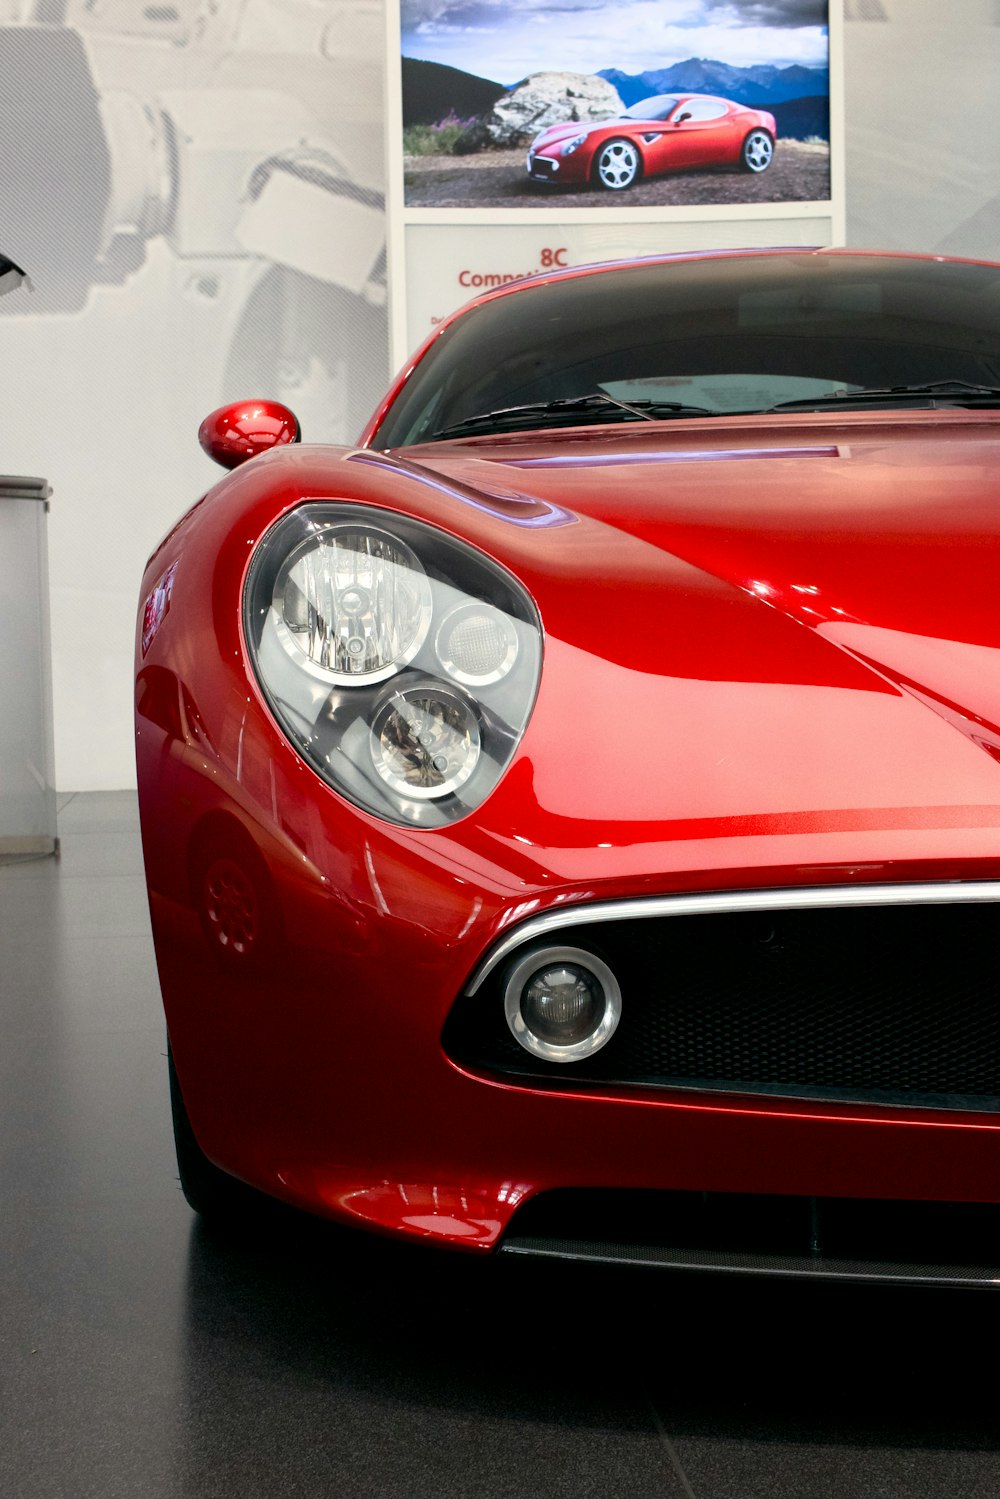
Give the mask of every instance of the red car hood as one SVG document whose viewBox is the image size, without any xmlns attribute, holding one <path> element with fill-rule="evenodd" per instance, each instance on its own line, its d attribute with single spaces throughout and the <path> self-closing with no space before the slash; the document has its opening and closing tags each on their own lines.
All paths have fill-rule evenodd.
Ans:
<svg viewBox="0 0 1000 1499">
<path fill-rule="evenodd" d="M 612 118 L 596 122 L 567 122 L 548 127 L 537 136 L 533 142 L 533 150 L 552 146 L 566 140 L 604 130 L 613 127 L 627 130 L 636 126 L 637 122 L 631 119 Z"/>
<path fill-rule="evenodd" d="M 636 841 L 765 837 L 770 853 L 863 859 L 1000 856 L 1000 421 L 990 413 L 846 414 L 838 423 L 807 417 L 654 424 L 430 445 L 406 450 L 405 469 L 457 502 L 434 515 L 494 553 L 527 583 L 540 607 L 546 632 L 546 671 L 524 747 L 528 759 L 507 776 L 538 801 L 547 844 L 557 833 L 577 848 L 619 842 L 628 827 Z M 714 865 L 719 845 L 701 856 Z"/>
</svg>

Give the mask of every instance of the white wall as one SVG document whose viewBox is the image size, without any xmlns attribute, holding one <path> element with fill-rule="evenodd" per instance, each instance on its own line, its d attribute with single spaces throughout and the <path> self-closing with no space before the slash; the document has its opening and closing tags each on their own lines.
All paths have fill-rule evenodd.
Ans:
<svg viewBox="0 0 1000 1499">
<path fill-rule="evenodd" d="M 847 0 L 845 34 L 846 177 L 848 242 L 853 245 L 1000 259 L 1000 133 L 995 126 L 1000 108 L 1000 2 L 992 0 Z"/>
</svg>

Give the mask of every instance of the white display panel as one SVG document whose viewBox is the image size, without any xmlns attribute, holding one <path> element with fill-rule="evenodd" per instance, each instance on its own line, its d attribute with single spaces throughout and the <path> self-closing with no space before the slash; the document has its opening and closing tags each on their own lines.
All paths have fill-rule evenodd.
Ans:
<svg viewBox="0 0 1000 1499">
<path fill-rule="evenodd" d="M 409 223 L 406 229 L 405 290 L 406 302 L 406 345 L 412 351 L 455 308 L 488 290 L 532 274 L 601 261 L 636 256 L 705 249 L 706 221 L 699 218 L 652 223 L 620 222 L 464 225 L 453 230 L 437 224 Z M 731 217 L 712 224 L 712 248 L 830 245 L 834 226 L 830 214 L 805 216 L 793 211 L 779 218 Z"/>
<path fill-rule="evenodd" d="M 716 248 L 831 245 L 844 241 L 842 18 L 839 0 L 761 5 L 740 0 L 723 7 L 701 0 L 609 0 L 575 8 L 519 0 L 502 7 L 402 0 L 388 12 L 387 118 L 393 354 L 400 364 L 450 311 L 481 292 L 531 274 L 605 259 Z M 644 156 L 634 178 L 620 189 L 590 143 L 627 136 Z M 528 175 L 528 152 L 545 153 L 548 129 L 572 148 L 565 154 L 551 148 L 552 172 L 542 183 Z M 732 145 L 761 131 L 775 139 L 754 171 Z M 681 162 L 658 151 L 697 150 L 700 159 Z M 663 120 L 645 121 L 656 101 L 668 101 Z M 697 96 L 696 106 L 670 109 L 669 100 Z M 574 182 L 560 180 L 590 153 Z M 715 107 L 720 123 L 694 117 Z"/>
</svg>

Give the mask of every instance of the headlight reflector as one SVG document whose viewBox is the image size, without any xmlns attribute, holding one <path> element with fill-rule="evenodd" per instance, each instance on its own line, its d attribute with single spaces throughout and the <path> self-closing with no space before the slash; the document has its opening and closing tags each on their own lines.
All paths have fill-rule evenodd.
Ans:
<svg viewBox="0 0 1000 1499">
<path fill-rule="evenodd" d="M 426 637 L 431 615 L 430 587 L 423 569 L 410 548 L 376 528 L 351 525 L 319 527 L 290 553 L 275 579 L 272 606 L 278 638 L 289 654 L 306 670 L 332 684 L 383 680 L 413 659 Z"/>
<path fill-rule="evenodd" d="M 376 771 L 391 788 L 399 793 L 420 798 L 442 796 L 463 786 L 475 769 L 480 753 L 480 735 L 475 713 L 456 694 L 433 682 L 394 692 L 373 717 L 371 748 Z"/>
</svg>

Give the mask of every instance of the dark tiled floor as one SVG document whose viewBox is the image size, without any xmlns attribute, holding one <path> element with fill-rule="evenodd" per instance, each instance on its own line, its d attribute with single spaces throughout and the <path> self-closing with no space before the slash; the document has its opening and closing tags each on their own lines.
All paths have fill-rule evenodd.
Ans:
<svg viewBox="0 0 1000 1499">
<path fill-rule="evenodd" d="M 61 807 L 62 858 L 0 866 L 0 1494 L 5 1499 L 339 1496 L 544 1499 L 750 1499 L 778 1494 L 796 1499 L 996 1499 L 1000 1486 L 994 1350 L 1000 1307 L 995 1295 L 749 1283 L 431 1257 L 281 1215 L 233 1238 L 206 1232 L 189 1213 L 174 1179 L 161 1019 L 145 904 L 134 797 L 128 794 L 74 796 Z"/>
</svg>

